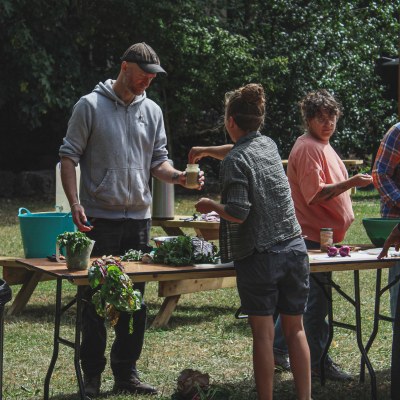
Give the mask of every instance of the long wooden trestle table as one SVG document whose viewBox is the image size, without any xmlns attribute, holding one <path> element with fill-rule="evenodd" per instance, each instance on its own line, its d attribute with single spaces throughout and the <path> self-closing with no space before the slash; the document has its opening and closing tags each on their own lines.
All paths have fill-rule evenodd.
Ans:
<svg viewBox="0 0 400 400">
<path fill-rule="evenodd" d="M 8 315 L 15 315 L 22 311 L 28 302 L 39 282 L 46 280 L 56 279 L 54 277 L 41 271 L 29 270 L 23 264 L 16 262 L 16 257 L 0 257 L 0 265 L 3 269 L 3 278 L 10 285 L 16 285 L 21 284 L 21 286 L 8 310 Z M 152 219 L 152 226 L 161 227 L 167 235 L 176 236 L 185 234 L 184 230 L 190 229 L 195 232 L 197 236 L 209 241 L 218 240 L 219 234 L 219 222 L 213 221 L 205 221 L 198 217 L 182 216 L 178 215 L 171 219 Z M 193 291 L 213 289 L 219 287 L 223 287 L 227 284 L 233 285 L 235 283 L 228 280 L 221 279 L 220 281 L 215 280 L 207 282 L 203 281 L 201 286 L 196 285 L 188 286 L 181 284 L 174 288 L 175 295 L 174 302 L 170 299 L 166 300 L 164 306 L 166 312 L 154 321 L 154 326 L 165 326 L 179 299 L 179 295 Z M 164 289 L 162 283 L 159 287 L 159 296 L 164 297 Z M 168 316 L 167 310 L 171 311 Z M 181 293 L 176 292 L 181 289 Z M 171 291 L 171 288 L 166 289 Z"/>
<path fill-rule="evenodd" d="M 370 376 L 372 399 L 377 399 L 376 375 L 368 356 L 368 350 L 372 345 L 378 329 L 378 323 L 380 319 L 380 297 L 389 287 L 381 288 L 381 277 L 382 269 L 392 267 L 398 259 L 392 258 L 377 260 L 376 255 L 362 254 L 354 254 L 350 257 L 341 257 L 329 258 L 318 251 L 309 251 L 311 275 L 318 282 L 318 272 L 328 272 L 330 277 L 328 284 L 319 283 L 323 288 L 328 300 L 329 307 L 328 318 L 330 329 L 329 342 L 326 347 L 324 356 L 321 362 L 321 383 L 325 384 L 324 371 L 324 360 L 333 336 L 333 330 L 334 326 L 350 329 L 356 332 L 357 343 L 361 356 L 361 368 L 360 381 L 364 382 L 364 373 L 363 366 L 366 365 Z M 74 348 L 74 364 L 79 388 L 80 398 L 85 399 L 82 377 L 79 364 L 80 354 L 81 313 L 83 288 L 88 284 L 87 271 L 72 271 L 67 269 L 65 265 L 49 261 L 45 259 L 16 259 L 17 263 L 31 270 L 47 275 L 56 280 L 56 297 L 53 354 L 45 380 L 44 389 L 44 400 L 49 399 L 49 387 L 51 378 L 58 356 L 60 344 Z M 232 263 L 215 265 L 208 264 L 193 266 L 176 267 L 157 264 L 148 264 L 140 262 L 124 262 L 125 272 L 136 282 L 145 282 L 156 281 L 164 284 L 174 293 L 174 287 L 183 281 L 191 281 L 200 285 L 202 280 L 211 281 L 216 278 L 230 278 L 230 287 L 235 278 L 235 271 Z M 359 273 L 364 270 L 376 270 L 376 285 L 374 315 L 374 328 L 366 345 L 364 345 L 362 335 L 360 286 Z M 355 313 L 355 321 L 353 325 L 345 324 L 334 320 L 332 305 L 332 287 L 354 307 Z M 76 315 L 75 338 L 73 342 L 62 338 L 60 331 L 62 314 L 75 304 L 76 302 Z M 334 281 L 332 277 L 332 272 L 339 273 L 343 271 L 353 271 L 354 294 L 350 295 L 344 292 Z M 62 286 L 65 281 L 76 285 L 77 291 L 75 299 L 66 305 L 62 307 Z"/>
</svg>

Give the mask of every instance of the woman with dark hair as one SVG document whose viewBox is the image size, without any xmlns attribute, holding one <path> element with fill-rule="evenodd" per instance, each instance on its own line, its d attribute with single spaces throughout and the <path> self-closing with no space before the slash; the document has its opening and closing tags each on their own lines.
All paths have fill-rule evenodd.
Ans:
<svg viewBox="0 0 400 400">
<path fill-rule="evenodd" d="M 218 158 L 222 158 L 220 177 L 222 188 L 221 203 L 202 197 L 196 204 L 197 211 L 204 213 L 215 211 L 221 216 L 220 237 L 221 258 L 223 262 L 234 260 L 237 277 L 237 283 L 242 312 L 248 315 L 253 337 L 253 359 L 255 379 L 259 400 L 268 400 L 273 398 L 274 357 L 273 352 L 274 326 L 273 315 L 276 310 L 280 313 L 283 329 L 288 346 L 298 399 L 307 400 L 311 399 L 311 378 L 309 350 L 302 321 L 309 289 L 309 267 L 307 251 L 296 216 L 289 186 L 276 145 L 273 140 L 259 132 L 264 120 L 265 108 L 264 90 L 260 84 L 249 84 L 225 95 L 225 126 L 234 144 L 233 149 L 228 146 L 217 148 Z M 228 154 L 222 154 L 226 148 Z"/>
</svg>

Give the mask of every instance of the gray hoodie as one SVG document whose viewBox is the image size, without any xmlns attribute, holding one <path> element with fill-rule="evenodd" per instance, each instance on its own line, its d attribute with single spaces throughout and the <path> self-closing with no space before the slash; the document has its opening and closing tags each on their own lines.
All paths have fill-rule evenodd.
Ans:
<svg viewBox="0 0 400 400">
<path fill-rule="evenodd" d="M 84 96 L 75 104 L 68 126 L 67 132 L 59 151 L 60 157 L 67 157 L 80 164 L 81 173 L 80 190 L 80 201 L 84 208 L 87 216 L 111 219 L 121 219 L 126 218 L 141 219 L 150 218 L 151 194 L 149 186 L 150 170 L 154 167 L 167 160 L 166 137 L 161 108 L 143 93 L 127 106 L 117 97 L 112 88 L 113 81 L 109 79 L 104 83 L 99 83 L 90 94 Z"/>
</svg>

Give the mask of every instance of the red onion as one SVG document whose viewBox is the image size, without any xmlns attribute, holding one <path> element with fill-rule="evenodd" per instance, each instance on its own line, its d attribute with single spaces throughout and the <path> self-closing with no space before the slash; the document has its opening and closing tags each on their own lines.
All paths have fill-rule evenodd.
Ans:
<svg viewBox="0 0 400 400">
<path fill-rule="evenodd" d="M 327 253 L 329 257 L 334 257 L 338 254 L 338 250 L 337 248 L 333 246 L 329 246 L 327 250 Z"/>
<path fill-rule="evenodd" d="M 342 246 L 341 246 L 339 250 L 339 254 L 343 257 L 348 257 L 346 256 L 350 257 L 350 247 L 346 245 Z"/>
</svg>

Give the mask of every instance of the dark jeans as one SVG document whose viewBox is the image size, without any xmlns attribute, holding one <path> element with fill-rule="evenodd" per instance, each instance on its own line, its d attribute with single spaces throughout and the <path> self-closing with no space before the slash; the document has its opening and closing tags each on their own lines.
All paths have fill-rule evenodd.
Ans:
<svg viewBox="0 0 400 400">
<path fill-rule="evenodd" d="M 310 290 L 306 310 L 303 316 L 303 322 L 306 335 L 310 350 L 311 364 L 312 368 L 318 368 L 320 360 L 329 336 L 329 325 L 326 319 L 328 311 L 328 301 L 321 287 L 316 283 L 314 279 L 310 277 Z M 278 318 L 275 325 L 274 352 L 287 354 L 288 350 L 282 330 L 280 318 Z M 329 273 L 317 273 L 318 280 L 323 283 L 328 283 Z M 320 249 L 319 243 L 305 240 L 307 249 Z"/>
<path fill-rule="evenodd" d="M 105 255 L 121 256 L 131 249 L 149 251 L 150 219 L 144 220 L 111 220 L 92 218 L 88 217 L 94 229 L 86 234 L 96 242 L 91 256 L 98 257 Z M 133 333 L 129 335 L 129 314 L 121 312 L 119 320 L 115 328 L 115 338 L 111 350 L 110 361 L 113 374 L 116 380 L 126 380 L 133 374 L 137 375 L 136 362 L 139 358 L 142 350 L 146 323 L 146 305 L 142 302 L 142 308 L 133 315 Z M 87 375 L 91 376 L 103 373 L 106 363 L 105 352 L 107 340 L 104 319 L 97 314 L 91 300 L 93 292 L 89 286 L 85 291 L 82 316 L 82 340 L 80 353 L 83 372 Z M 134 285 L 144 295 L 145 283 L 139 283 Z"/>
</svg>

